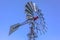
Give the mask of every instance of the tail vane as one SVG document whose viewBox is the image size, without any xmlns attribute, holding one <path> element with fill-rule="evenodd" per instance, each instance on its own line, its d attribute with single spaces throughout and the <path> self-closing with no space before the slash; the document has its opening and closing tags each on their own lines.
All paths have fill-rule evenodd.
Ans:
<svg viewBox="0 0 60 40">
<path fill-rule="evenodd" d="M 19 23 L 15 24 L 10 27 L 9 35 L 10 35 L 18 29 L 20 25 Z"/>
</svg>

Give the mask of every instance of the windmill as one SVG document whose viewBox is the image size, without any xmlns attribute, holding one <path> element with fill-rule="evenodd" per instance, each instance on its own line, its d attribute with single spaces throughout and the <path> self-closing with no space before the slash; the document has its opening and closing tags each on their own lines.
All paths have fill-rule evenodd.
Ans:
<svg viewBox="0 0 60 40">
<path fill-rule="evenodd" d="M 41 9 L 39 9 L 36 5 L 36 4 L 31 1 L 29 2 L 27 2 L 25 6 L 25 8 L 26 20 L 24 22 L 15 24 L 10 27 L 9 35 L 10 35 L 14 32 L 20 27 L 23 25 L 28 24 L 31 26 L 29 27 L 30 29 L 29 33 L 27 34 L 28 38 L 28 40 L 35 40 L 38 36 L 38 32 L 43 33 L 45 33 L 47 28 L 46 25 L 43 14 L 42 15 Z"/>
</svg>

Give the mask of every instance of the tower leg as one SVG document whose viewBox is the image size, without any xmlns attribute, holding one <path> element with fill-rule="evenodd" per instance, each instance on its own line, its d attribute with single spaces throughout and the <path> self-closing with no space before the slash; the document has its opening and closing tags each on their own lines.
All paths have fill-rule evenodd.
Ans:
<svg viewBox="0 0 60 40">
<path fill-rule="evenodd" d="M 29 40 L 35 40 L 36 36 L 37 38 L 35 31 L 35 30 L 34 26 L 35 28 L 34 23 L 30 23 L 32 24 L 30 28 L 30 33 L 29 31 L 28 36 Z"/>
</svg>

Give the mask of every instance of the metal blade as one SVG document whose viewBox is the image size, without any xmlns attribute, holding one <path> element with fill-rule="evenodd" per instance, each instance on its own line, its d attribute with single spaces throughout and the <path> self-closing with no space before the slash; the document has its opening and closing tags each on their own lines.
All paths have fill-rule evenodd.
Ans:
<svg viewBox="0 0 60 40">
<path fill-rule="evenodd" d="M 35 3 L 33 3 L 34 8 L 33 6 L 35 13 L 37 11 L 37 7 Z"/>
<path fill-rule="evenodd" d="M 27 9 L 25 9 L 25 11 L 27 14 L 31 14 L 31 12 Z"/>
<path fill-rule="evenodd" d="M 45 21 L 43 13 L 41 13 L 41 10 L 37 8 L 37 12 L 40 22 L 40 29 L 39 29 L 42 33 L 46 34 L 44 33 L 47 32 L 46 22 Z"/>
<path fill-rule="evenodd" d="M 26 3 L 28 4 L 29 8 L 33 11 L 33 3 L 31 2 Z"/>
<path fill-rule="evenodd" d="M 25 6 L 25 12 L 28 14 L 34 15 L 33 14 L 34 8 L 33 10 L 34 6 L 32 2 L 28 2 Z"/>
<path fill-rule="evenodd" d="M 34 6 L 32 2 L 29 2 L 29 4 L 32 10 L 34 9 Z"/>
<path fill-rule="evenodd" d="M 29 6 L 28 7 L 28 3 L 25 7 L 25 9 L 27 9 L 32 13 L 33 12 Z"/>
</svg>

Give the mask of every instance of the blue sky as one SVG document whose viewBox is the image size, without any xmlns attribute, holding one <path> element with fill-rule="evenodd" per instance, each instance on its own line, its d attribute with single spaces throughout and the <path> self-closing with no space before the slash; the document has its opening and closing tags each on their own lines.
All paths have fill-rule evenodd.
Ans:
<svg viewBox="0 0 60 40">
<path fill-rule="evenodd" d="M 27 35 L 29 28 L 28 29 L 29 25 L 25 25 L 20 27 L 17 31 L 12 34 L 13 35 L 8 36 L 10 26 L 16 23 L 20 23 L 24 21 L 25 20 L 26 20 L 24 9 L 24 7 L 26 3 L 26 2 L 31 1 L 35 2 L 40 9 L 41 9 L 43 14 L 44 14 L 45 20 L 47 24 L 48 29 L 46 34 L 45 35 L 43 34 L 44 35 L 39 35 L 38 39 L 36 40 L 60 40 L 60 0 L 0 0 L 0 40 L 27 40 L 28 39 L 26 35 Z"/>
</svg>

